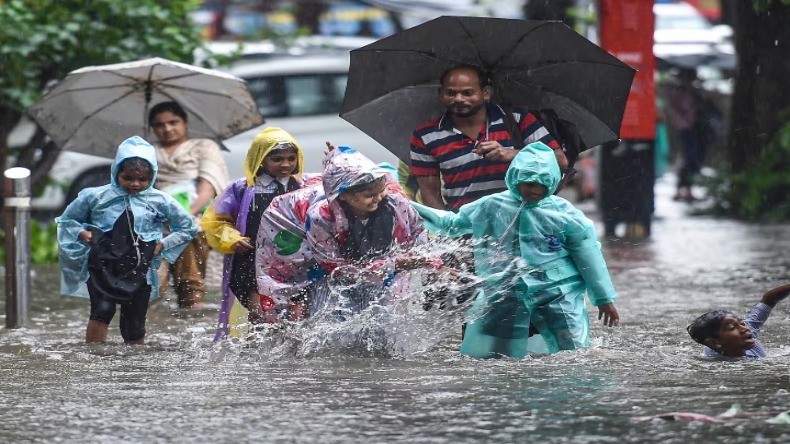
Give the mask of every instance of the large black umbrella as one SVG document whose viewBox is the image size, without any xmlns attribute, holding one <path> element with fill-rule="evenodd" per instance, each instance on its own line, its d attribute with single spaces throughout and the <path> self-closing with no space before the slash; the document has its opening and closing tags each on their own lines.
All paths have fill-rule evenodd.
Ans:
<svg viewBox="0 0 790 444">
<path fill-rule="evenodd" d="M 340 116 L 362 130 L 405 161 L 409 160 L 409 137 L 418 124 L 437 118 L 443 111 L 438 102 L 439 77 L 448 69 L 461 64 L 478 66 L 490 75 L 497 99 L 535 109 L 552 108 L 563 118 L 573 122 L 589 148 L 618 138 L 623 113 L 635 70 L 560 22 L 519 20 L 492 18 L 443 16 L 352 51 L 348 84 Z"/>
</svg>

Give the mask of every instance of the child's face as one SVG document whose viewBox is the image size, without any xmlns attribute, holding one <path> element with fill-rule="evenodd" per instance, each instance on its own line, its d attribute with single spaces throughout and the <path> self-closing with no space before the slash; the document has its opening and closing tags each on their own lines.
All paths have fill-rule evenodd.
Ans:
<svg viewBox="0 0 790 444">
<path fill-rule="evenodd" d="M 745 351 L 755 347 L 755 342 L 750 329 L 743 320 L 734 316 L 728 315 L 722 321 L 718 334 L 718 338 L 708 340 L 711 342 L 707 345 L 726 356 L 743 356 Z"/>
<path fill-rule="evenodd" d="M 152 175 L 150 168 L 135 166 L 125 166 L 118 172 L 117 180 L 121 188 L 126 192 L 130 194 L 136 194 L 148 188 L 150 184 Z"/>
<path fill-rule="evenodd" d="M 524 201 L 528 203 L 536 203 L 543 199 L 548 192 L 548 188 L 545 186 L 536 182 L 522 182 L 518 184 L 518 189 L 519 193 Z"/>
<path fill-rule="evenodd" d="M 377 210 L 382 200 L 387 196 L 385 180 L 377 180 L 371 187 L 366 190 L 354 193 L 341 193 L 338 198 L 346 203 L 354 215 L 361 218 L 365 218 L 369 216 Z"/>
<path fill-rule="evenodd" d="M 298 158 L 296 149 L 292 148 L 273 150 L 264 159 L 262 168 L 265 173 L 273 177 L 278 178 L 288 177 L 296 172 L 298 165 Z"/>
</svg>

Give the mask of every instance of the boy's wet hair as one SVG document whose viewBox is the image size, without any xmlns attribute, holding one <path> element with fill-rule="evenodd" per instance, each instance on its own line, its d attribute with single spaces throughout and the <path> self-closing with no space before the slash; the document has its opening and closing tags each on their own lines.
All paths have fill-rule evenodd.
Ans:
<svg viewBox="0 0 790 444">
<path fill-rule="evenodd" d="M 383 175 L 382 177 L 376 178 L 368 182 L 347 187 L 342 192 L 342 194 L 350 195 L 359 193 L 367 191 L 371 189 L 376 185 L 381 183 L 381 182 L 385 181 L 385 177 Z"/>
<path fill-rule="evenodd" d="M 696 318 L 686 329 L 693 340 L 700 344 L 705 345 L 705 340 L 712 338 L 718 338 L 722 322 L 728 316 L 735 316 L 732 312 L 724 310 L 716 310 L 704 314 Z"/>
<path fill-rule="evenodd" d="M 131 169 L 135 168 L 142 169 L 148 171 L 149 177 L 152 176 L 153 170 L 151 164 L 146 160 L 142 158 L 138 157 L 131 157 L 125 159 L 121 161 L 118 167 L 118 175 L 122 172 L 127 169 Z"/>
<path fill-rule="evenodd" d="M 149 112 L 148 117 L 149 124 L 151 124 L 156 116 L 161 113 L 166 112 L 170 112 L 175 115 L 181 118 L 186 122 L 188 121 L 186 112 L 180 104 L 174 101 L 169 101 L 165 102 L 161 102 L 152 107 Z"/>
</svg>

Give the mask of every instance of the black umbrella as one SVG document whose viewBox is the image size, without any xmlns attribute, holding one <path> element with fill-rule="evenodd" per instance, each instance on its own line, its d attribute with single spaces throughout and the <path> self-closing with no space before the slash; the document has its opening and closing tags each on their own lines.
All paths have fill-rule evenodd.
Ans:
<svg viewBox="0 0 790 444">
<path fill-rule="evenodd" d="M 519 20 L 492 18 L 443 16 L 352 51 L 348 84 L 340 116 L 362 130 L 405 161 L 409 160 L 409 137 L 417 125 L 436 118 L 443 112 L 438 100 L 439 77 L 448 69 L 462 64 L 478 66 L 490 75 L 497 98 L 533 109 L 553 108 L 560 117 L 575 123 L 587 146 L 592 147 L 618 138 L 621 121 L 635 70 L 560 22 Z"/>
</svg>

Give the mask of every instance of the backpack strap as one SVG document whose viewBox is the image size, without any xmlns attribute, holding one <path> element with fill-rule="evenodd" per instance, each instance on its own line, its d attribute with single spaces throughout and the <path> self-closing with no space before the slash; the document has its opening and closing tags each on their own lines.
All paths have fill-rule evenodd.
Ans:
<svg viewBox="0 0 790 444">
<path fill-rule="evenodd" d="M 503 105 L 502 108 L 504 112 L 504 119 L 513 142 L 513 148 L 518 151 L 524 148 L 524 144 L 519 125 L 514 116 L 511 107 L 508 105 Z"/>
</svg>

